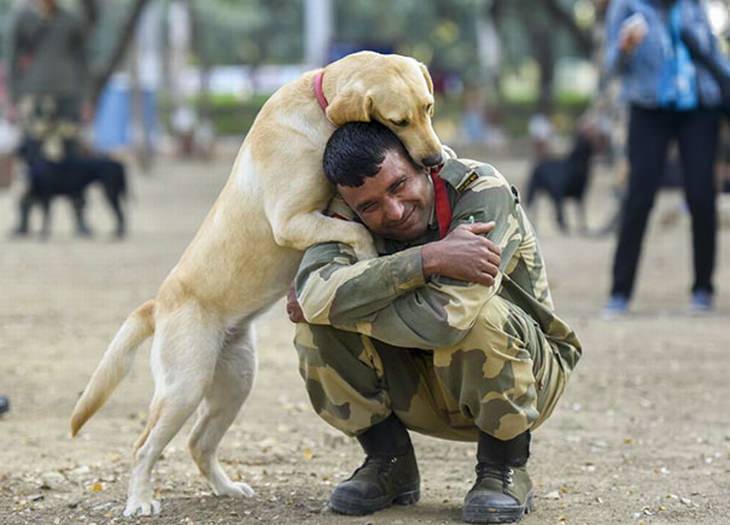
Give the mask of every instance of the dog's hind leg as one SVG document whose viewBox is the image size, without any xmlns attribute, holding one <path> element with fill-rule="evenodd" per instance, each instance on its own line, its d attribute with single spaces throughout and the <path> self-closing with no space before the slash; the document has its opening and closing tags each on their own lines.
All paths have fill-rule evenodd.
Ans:
<svg viewBox="0 0 730 525">
<path fill-rule="evenodd" d="M 525 192 L 524 207 L 534 228 L 537 229 L 538 213 L 538 206 L 536 203 L 536 197 L 541 188 L 542 183 L 541 176 L 542 171 L 539 166 L 535 166 L 532 170 L 530 174 Z"/>
<path fill-rule="evenodd" d="M 40 201 L 43 215 L 42 218 L 41 237 L 44 239 L 48 239 L 50 235 L 51 213 L 51 200 L 49 196 L 45 196 L 40 199 Z"/>
<path fill-rule="evenodd" d="M 564 234 L 568 234 L 568 227 L 565 219 L 564 208 L 564 198 L 557 196 L 554 201 L 554 208 L 556 220 L 560 231 Z"/>
<path fill-rule="evenodd" d="M 126 231 L 125 219 L 120 200 L 120 189 L 112 187 L 106 182 L 103 187 L 104 187 L 105 196 L 115 215 L 117 222 L 115 233 L 115 236 L 119 239 L 124 238 Z"/>
<path fill-rule="evenodd" d="M 213 380 L 198 410 L 197 420 L 188 440 L 189 450 L 201 473 L 208 481 L 214 493 L 219 496 L 253 496 L 254 492 L 247 483 L 231 481 L 222 468 L 217 457 L 218 446 L 224 434 L 231 425 L 250 392 L 253 385 L 256 368 L 256 357 L 250 321 L 244 321 L 234 330 L 228 333 L 218 360 Z"/>
<path fill-rule="evenodd" d="M 83 237 L 88 237 L 92 235 L 92 231 L 87 225 L 84 214 L 86 201 L 84 195 L 81 193 L 77 193 L 70 196 L 74 212 L 76 223 L 76 235 Z"/>
<path fill-rule="evenodd" d="M 197 304 L 189 303 L 158 323 L 151 355 L 151 366 L 155 382 L 155 392 L 150 408 L 147 426 L 135 445 L 134 464 L 130 477 L 127 503 L 124 512 L 125 516 L 156 514 L 159 510 L 159 502 L 153 500 L 153 491 L 150 478 L 153 467 L 164 448 L 177 433 L 202 400 L 206 390 L 210 388 L 224 336 L 224 329 L 218 321 L 207 317 Z"/>
<path fill-rule="evenodd" d="M 18 208 L 19 212 L 19 221 L 17 226 L 13 233 L 15 236 L 24 236 L 28 234 L 29 230 L 29 220 L 34 198 L 30 186 L 27 191 L 22 196 L 19 202 Z"/>
</svg>

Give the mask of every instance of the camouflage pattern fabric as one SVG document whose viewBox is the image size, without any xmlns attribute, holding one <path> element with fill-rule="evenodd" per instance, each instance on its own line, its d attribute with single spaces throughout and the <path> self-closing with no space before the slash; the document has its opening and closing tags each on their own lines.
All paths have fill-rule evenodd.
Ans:
<svg viewBox="0 0 730 525">
<path fill-rule="evenodd" d="M 474 441 L 479 429 L 504 441 L 541 424 L 551 413 L 582 353 L 580 342 L 568 325 L 555 315 L 544 264 L 533 230 L 519 203 L 518 193 L 493 167 L 472 161 L 448 159 L 440 175 L 447 183 L 453 214 L 450 230 L 465 222 L 497 222 L 488 237 L 502 248 L 502 263 L 495 285 L 490 287 L 441 277 L 424 280 L 419 245 L 439 239 L 435 220 L 423 236 L 407 244 L 375 238 L 381 258 L 358 262 L 350 246 L 336 243 L 317 244 L 306 251 L 294 285 L 307 323 L 298 323 L 295 343 L 300 359 L 300 370 L 314 408 L 328 423 L 350 435 L 356 435 L 395 412 L 410 429 L 438 437 Z"/>
</svg>

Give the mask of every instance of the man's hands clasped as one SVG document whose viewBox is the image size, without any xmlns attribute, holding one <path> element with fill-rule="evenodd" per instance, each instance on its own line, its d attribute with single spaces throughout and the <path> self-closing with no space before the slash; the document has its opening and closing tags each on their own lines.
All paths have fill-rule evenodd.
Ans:
<svg viewBox="0 0 730 525">
<path fill-rule="evenodd" d="M 459 280 L 481 284 L 487 286 L 492 286 L 499 271 L 499 266 L 501 262 L 501 250 L 499 246 L 483 236 L 493 230 L 495 226 L 495 222 L 466 224 L 461 224 L 441 240 L 426 244 L 422 248 L 422 256 L 424 277 L 428 278 L 435 274 Z"/>
<path fill-rule="evenodd" d="M 484 236 L 495 228 L 495 222 L 484 223 L 464 224 L 460 225 L 441 240 L 425 244 L 421 249 L 423 272 L 426 279 L 434 275 L 440 275 L 459 280 L 490 286 L 494 285 L 501 261 L 501 250 L 499 246 Z M 287 296 L 287 313 L 290 320 L 295 323 L 306 321 L 297 300 L 295 291 L 292 285 Z"/>
<path fill-rule="evenodd" d="M 304 322 L 305 320 L 303 312 L 297 300 L 295 288 L 292 284 L 289 290 L 287 297 L 287 303 L 286 308 L 287 314 L 291 322 L 295 323 Z"/>
</svg>

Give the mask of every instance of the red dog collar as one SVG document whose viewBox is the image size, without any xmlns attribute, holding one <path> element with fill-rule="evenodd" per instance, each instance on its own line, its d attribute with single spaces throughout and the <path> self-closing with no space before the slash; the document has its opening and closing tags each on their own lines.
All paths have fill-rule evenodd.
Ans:
<svg viewBox="0 0 730 525">
<path fill-rule="evenodd" d="M 323 92 L 323 82 L 324 70 L 320 70 L 315 76 L 313 80 L 313 90 L 316 98 L 319 104 L 323 111 L 326 111 L 327 105 L 328 107 L 328 102 Z"/>
</svg>

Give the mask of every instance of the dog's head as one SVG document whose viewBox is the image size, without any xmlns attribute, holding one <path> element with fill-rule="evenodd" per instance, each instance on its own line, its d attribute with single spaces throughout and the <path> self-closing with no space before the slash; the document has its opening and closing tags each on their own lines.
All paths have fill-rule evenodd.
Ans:
<svg viewBox="0 0 730 525">
<path fill-rule="evenodd" d="M 589 156 L 605 153 L 611 146 L 611 122 L 609 118 L 599 113 L 587 112 L 578 120 L 576 138 L 584 143 Z"/>
<path fill-rule="evenodd" d="M 338 84 L 338 91 L 326 109 L 329 120 L 338 126 L 351 121 L 366 121 L 377 120 L 389 128 L 399 137 L 414 161 L 426 167 L 438 165 L 442 162 L 442 146 L 432 127 L 431 119 L 434 105 L 433 84 L 426 66 L 411 58 L 397 55 L 381 55 L 370 52 L 361 52 L 346 57 L 341 61 L 347 79 Z"/>
</svg>

